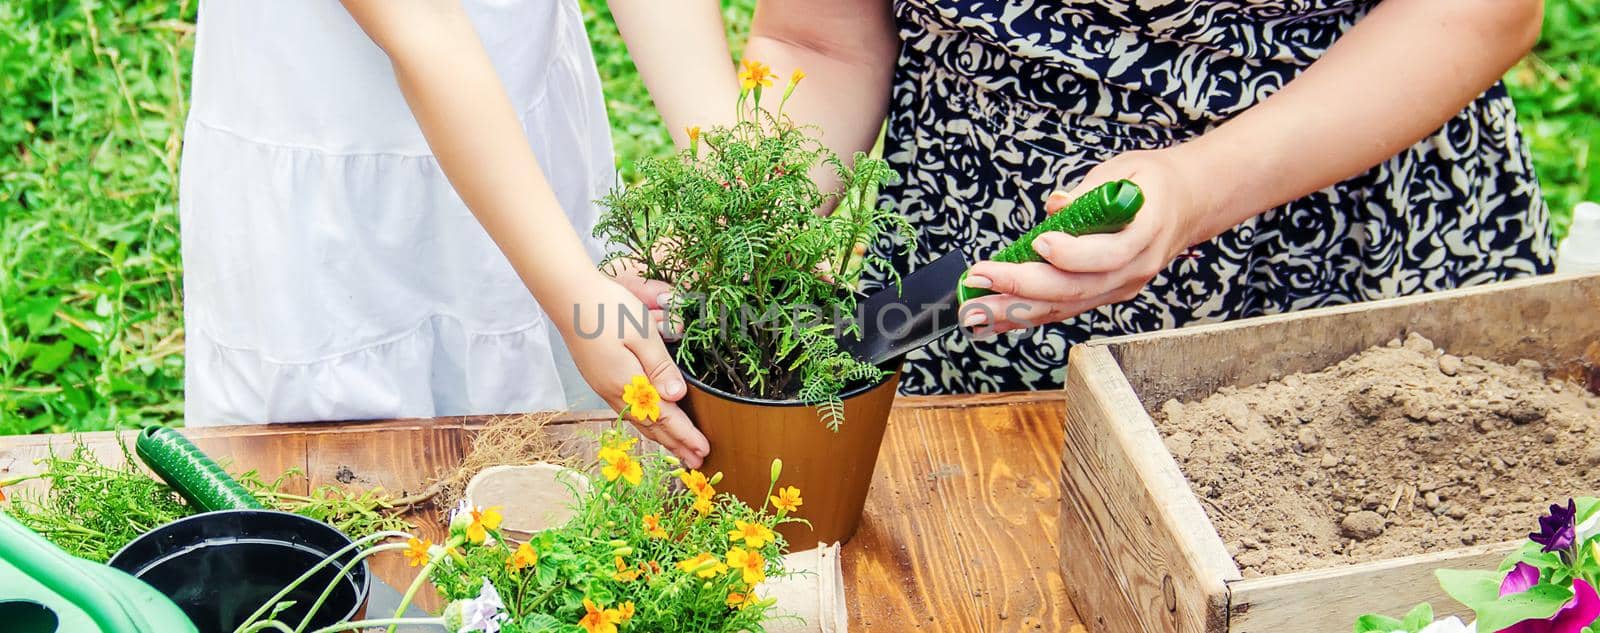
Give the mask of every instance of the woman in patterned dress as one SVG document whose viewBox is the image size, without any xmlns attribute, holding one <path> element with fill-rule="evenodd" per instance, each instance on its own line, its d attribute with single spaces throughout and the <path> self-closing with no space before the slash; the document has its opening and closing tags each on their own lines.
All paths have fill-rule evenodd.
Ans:
<svg viewBox="0 0 1600 633">
<path fill-rule="evenodd" d="M 964 313 L 978 335 L 954 332 L 909 357 L 901 390 L 918 394 L 1056 388 L 1069 346 L 1086 339 L 1459 287 L 1549 272 L 1553 264 L 1546 210 L 1501 76 L 1537 39 L 1543 4 L 1535 0 L 777 0 L 760 3 L 745 54 L 783 72 L 802 67 L 809 76 L 785 111 L 826 131 L 824 141 L 843 155 L 870 147 L 888 115 L 884 155 L 903 177 L 882 196 L 920 226 L 920 241 L 908 257 L 889 242 L 874 245 L 905 273 L 958 248 L 978 261 L 1099 182 L 1128 177 L 1143 187 L 1147 202 L 1133 224 L 1118 234 L 1078 237 L 1049 233 L 1035 244 L 1045 264 L 977 263 L 968 283 L 1000 291 Z M 675 129 L 725 120 L 736 86 L 716 1 L 611 0 L 619 25 L 664 117 Z"/>
</svg>

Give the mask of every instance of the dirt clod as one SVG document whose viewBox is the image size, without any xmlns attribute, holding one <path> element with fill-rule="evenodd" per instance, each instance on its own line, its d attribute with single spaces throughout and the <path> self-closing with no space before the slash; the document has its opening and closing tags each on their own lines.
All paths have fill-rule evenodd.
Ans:
<svg viewBox="0 0 1600 633">
<path fill-rule="evenodd" d="M 1588 468 L 1558 466 L 1564 462 L 1600 468 L 1600 398 L 1585 389 L 1559 388 L 1537 361 L 1505 365 L 1474 356 L 1446 354 L 1418 334 L 1369 349 L 1327 369 L 1242 388 L 1226 388 L 1199 402 L 1165 402 L 1156 416 L 1168 444 L 1226 542 L 1243 544 L 1248 536 L 1258 547 L 1241 547 L 1235 559 L 1247 576 L 1269 575 L 1517 539 L 1536 527 L 1536 519 L 1549 503 L 1595 492 L 1600 483 Z"/>
<path fill-rule="evenodd" d="M 1378 536 L 1382 534 L 1385 528 L 1385 521 L 1383 516 L 1373 511 L 1360 511 L 1348 515 L 1340 522 L 1341 534 L 1357 541 L 1365 541 Z"/>
</svg>

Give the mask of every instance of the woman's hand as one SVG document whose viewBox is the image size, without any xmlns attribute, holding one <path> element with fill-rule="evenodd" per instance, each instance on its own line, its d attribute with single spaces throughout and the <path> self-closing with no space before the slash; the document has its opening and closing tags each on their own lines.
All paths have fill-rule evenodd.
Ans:
<svg viewBox="0 0 1600 633">
<path fill-rule="evenodd" d="M 1182 146 L 1158 150 L 1128 152 L 1096 166 L 1072 191 L 1052 193 L 1045 206 L 1053 214 L 1102 183 L 1126 178 L 1141 187 L 1146 200 L 1132 223 L 1119 232 L 1078 237 L 1059 232 L 1042 233 L 1032 244 L 1043 262 L 1016 264 L 986 261 L 974 265 L 966 280 L 966 286 L 989 289 L 998 294 L 974 299 L 962 308 L 963 326 L 972 327 L 977 335 L 989 335 L 1064 320 L 1103 305 L 1130 300 L 1174 258 L 1193 244 L 1212 236 L 1197 234 L 1193 227 L 1215 207 L 1204 185 L 1187 170 Z"/>
<path fill-rule="evenodd" d="M 645 375 L 659 392 L 661 397 L 659 420 L 643 420 L 637 415 L 628 416 L 642 435 L 660 444 L 680 459 L 689 468 L 698 468 L 710 451 L 709 442 L 676 403 L 687 393 L 684 378 L 667 351 L 654 318 L 647 317 L 650 306 L 612 279 L 598 273 L 568 286 L 574 289 L 563 314 L 551 313 L 565 337 L 576 364 L 588 384 L 618 412 L 626 406 L 623 398 L 624 388 L 634 376 Z"/>
</svg>

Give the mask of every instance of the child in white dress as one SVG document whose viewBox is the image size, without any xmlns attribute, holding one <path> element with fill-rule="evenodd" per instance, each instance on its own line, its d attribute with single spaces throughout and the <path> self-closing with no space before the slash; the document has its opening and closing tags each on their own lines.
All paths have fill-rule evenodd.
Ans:
<svg viewBox="0 0 1600 633">
<path fill-rule="evenodd" d="M 565 402 L 555 363 L 562 339 L 593 390 L 617 408 L 629 377 L 646 373 L 668 402 L 647 432 L 694 466 L 709 447 L 673 402 L 685 388 L 657 333 L 580 337 L 574 319 L 592 333 L 599 306 L 651 304 L 662 288 L 626 275 L 628 289 L 594 269 L 600 245 L 587 238 L 596 216 L 594 202 L 615 182 L 605 106 L 576 0 L 206 0 L 201 3 L 180 188 L 186 303 L 188 425 L 486 414 L 561 408 Z"/>
</svg>

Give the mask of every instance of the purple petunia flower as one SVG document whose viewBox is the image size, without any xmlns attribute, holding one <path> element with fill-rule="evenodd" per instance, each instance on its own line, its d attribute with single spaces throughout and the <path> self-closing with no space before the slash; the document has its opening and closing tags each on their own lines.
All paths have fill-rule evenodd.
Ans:
<svg viewBox="0 0 1600 633">
<path fill-rule="evenodd" d="M 1570 499 L 1565 507 L 1558 504 L 1551 504 L 1549 514 L 1539 518 L 1540 531 L 1529 535 L 1530 540 L 1543 546 L 1542 552 L 1568 551 L 1574 545 L 1576 538 L 1576 508 L 1574 499 Z"/>
<path fill-rule="evenodd" d="M 1587 626 L 1600 618 L 1600 596 L 1592 586 L 1582 579 L 1574 579 L 1572 587 L 1575 597 L 1549 618 L 1525 620 L 1503 630 L 1498 633 L 1580 633 Z M 1520 561 L 1506 576 L 1500 588 L 1501 597 L 1525 592 L 1538 584 L 1540 573 L 1538 569 Z"/>
</svg>

